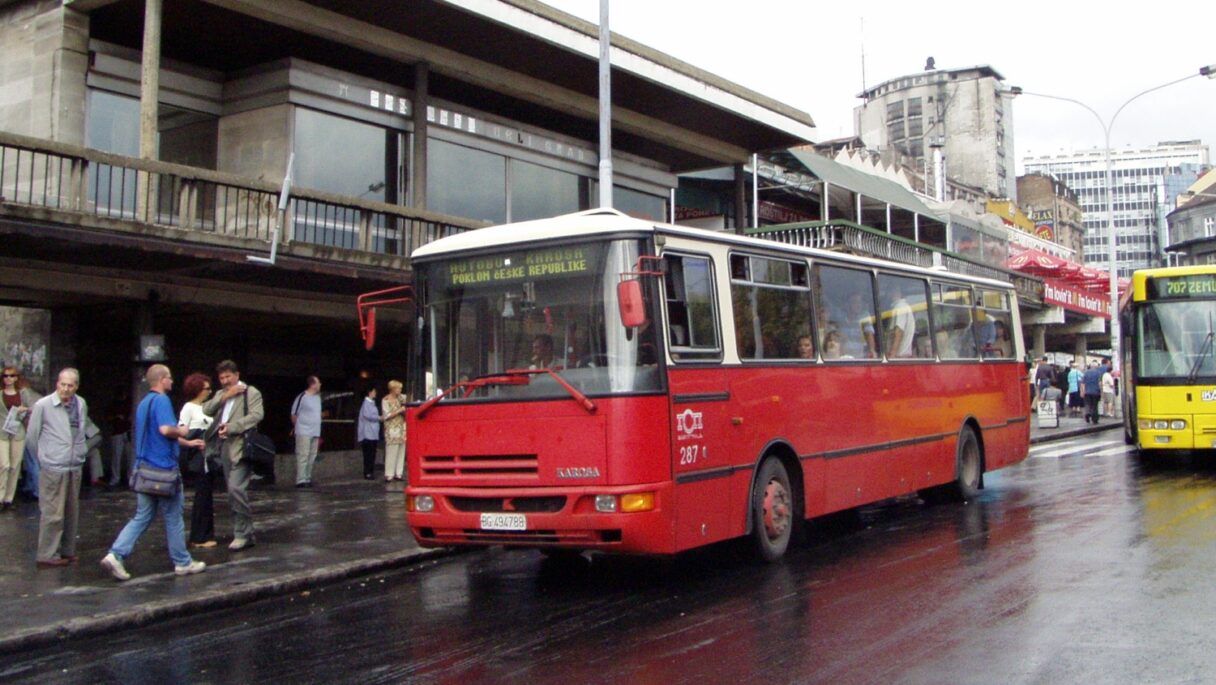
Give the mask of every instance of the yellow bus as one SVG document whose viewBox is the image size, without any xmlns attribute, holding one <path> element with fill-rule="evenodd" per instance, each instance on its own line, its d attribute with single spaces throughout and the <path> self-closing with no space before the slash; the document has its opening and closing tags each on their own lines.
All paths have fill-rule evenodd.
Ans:
<svg viewBox="0 0 1216 685">
<path fill-rule="evenodd" d="M 1159 450 L 1206 450 L 1216 448 L 1216 351 L 1213 346 L 1216 335 L 1216 265 L 1140 269 L 1133 273 L 1130 286 L 1121 299 L 1119 316 L 1122 328 L 1123 407 L 1125 440 L 1143 452 Z"/>
</svg>

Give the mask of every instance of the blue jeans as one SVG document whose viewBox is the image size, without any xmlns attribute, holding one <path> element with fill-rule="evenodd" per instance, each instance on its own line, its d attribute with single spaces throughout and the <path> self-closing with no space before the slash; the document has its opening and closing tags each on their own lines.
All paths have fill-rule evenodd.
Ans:
<svg viewBox="0 0 1216 685">
<path fill-rule="evenodd" d="M 110 549 L 119 559 L 125 559 L 132 553 L 135 543 L 147 528 L 159 510 L 164 522 L 170 558 L 176 566 L 186 566 L 193 561 L 186 548 L 183 518 L 184 495 L 180 486 L 175 496 L 163 497 L 137 493 L 137 509 L 134 516 L 121 531 Z"/>
</svg>

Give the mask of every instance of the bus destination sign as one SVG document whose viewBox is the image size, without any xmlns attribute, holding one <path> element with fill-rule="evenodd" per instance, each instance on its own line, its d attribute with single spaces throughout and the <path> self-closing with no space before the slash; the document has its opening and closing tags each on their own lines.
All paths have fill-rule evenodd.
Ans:
<svg viewBox="0 0 1216 685">
<path fill-rule="evenodd" d="M 1193 274 L 1195 275 L 1153 277 L 1146 280 L 1146 293 L 1149 299 L 1182 298 L 1199 298 L 1216 297 L 1216 274 Z"/>
<path fill-rule="evenodd" d="M 532 251 L 505 256 L 483 257 L 456 260 L 450 263 L 447 270 L 450 286 L 476 286 L 583 274 L 589 272 L 590 264 L 586 248 L 574 247 Z"/>
</svg>

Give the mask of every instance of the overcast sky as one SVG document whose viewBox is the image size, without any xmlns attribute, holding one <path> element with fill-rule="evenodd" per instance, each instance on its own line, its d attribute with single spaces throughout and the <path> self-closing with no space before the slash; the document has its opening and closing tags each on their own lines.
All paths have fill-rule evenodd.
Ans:
<svg viewBox="0 0 1216 685">
<path fill-rule="evenodd" d="M 1167 0 L 1129 4 L 1072 0 L 1030 0 L 1001 4 L 938 0 L 920 3 L 874 1 L 828 2 L 809 0 L 611 0 L 609 23 L 613 31 L 806 112 L 816 121 L 820 140 L 852 135 L 852 112 L 864 87 L 923 70 L 927 56 L 933 56 L 939 70 L 987 64 L 1005 77 L 1005 83 L 1027 91 L 1072 98 L 1092 107 L 1108 123 L 1119 106 L 1143 90 L 1197 73 L 1201 65 L 1216 63 L 1216 7 L 1206 2 Z M 1200 139 L 1210 146 L 1216 143 L 1216 81 L 1198 76 L 1136 99 L 1116 118 L 1111 139 L 1114 147 L 1150 145 L 1160 141 Z M 1096 118 L 1077 105 L 1022 94 L 1013 103 L 1015 156 L 1020 163 L 1025 156 L 1104 146 L 1103 129 Z M 544 0 L 548 4 L 592 22 L 599 21 L 599 0 Z"/>
</svg>

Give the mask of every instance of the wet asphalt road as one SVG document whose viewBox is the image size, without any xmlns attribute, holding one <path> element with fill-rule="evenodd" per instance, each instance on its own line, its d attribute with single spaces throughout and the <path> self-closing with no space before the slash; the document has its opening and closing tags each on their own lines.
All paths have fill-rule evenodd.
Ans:
<svg viewBox="0 0 1216 685">
<path fill-rule="evenodd" d="M 579 562 L 548 560 L 538 553 L 495 550 L 471 553 L 236 609 L 6 658 L 0 666 L 0 682 L 74 683 L 397 682 L 472 683 L 732 683 L 764 681 L 782 683 L 1200 683 L 1216 681 L 1216 524 L 1216 468 L 1181 462 L 1150 469 L 1128 453 L 1114 431 L 1036 446 L 1024 464 L 987 476 L 985 493 L 969 504 L 924 505 L 913 497 L 816 522 L 807 540 L 778 565 L 759 565 L 729 544 L 666 561 L 605 557 Z"/>
</svg>

